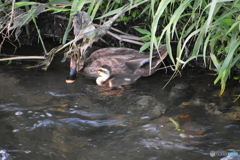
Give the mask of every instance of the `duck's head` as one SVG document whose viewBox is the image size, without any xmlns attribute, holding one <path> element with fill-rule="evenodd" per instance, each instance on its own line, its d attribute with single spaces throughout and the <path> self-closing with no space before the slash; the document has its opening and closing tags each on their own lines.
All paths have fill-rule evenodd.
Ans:
<svg viewBox="0 0 240 160">
<path fill-rule="evenodd" d="M 112 73 L 111 69 L 108 65 L 104 65 L 99 68 L 98 69 L 98 73 L 100 77 L 105 77 L 109 78 L 110 77 Z"/>
<path fill-rule="evenodd" d="M 98 69 L 98 74 L 99 76 L 96 80 L 97 84 L 101 86 L 102 84 L 103 86 L 105 81 L 106 82 L 108 80 L 112 73 L 111 69 L 108 65 L 104 65 L 99 68 Z"/>
</svg>

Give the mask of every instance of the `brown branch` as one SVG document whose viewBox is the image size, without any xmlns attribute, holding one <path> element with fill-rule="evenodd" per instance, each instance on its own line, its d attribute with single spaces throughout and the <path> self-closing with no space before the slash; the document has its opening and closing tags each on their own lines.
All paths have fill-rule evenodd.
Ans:
<svg viewBox="0 0 240 160">
<path fill-rule="evenodd" d="M 5 61 L 12 60 L 16 60 L 29 59 L 47 59 L 43 56 L 16 56 L 18 57 L 4 58 L 0 59 L 0 61 Z"/>
</svg>

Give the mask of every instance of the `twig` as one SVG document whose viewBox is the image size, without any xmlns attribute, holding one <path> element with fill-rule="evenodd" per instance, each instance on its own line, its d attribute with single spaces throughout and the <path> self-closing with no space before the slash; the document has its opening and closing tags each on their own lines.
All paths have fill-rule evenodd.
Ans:
<svg viewBox="0 0 240 160">
<path fill-rule="evenodd" d="M 0 59 L 0 61 L 5 61 L 12 60 L 16 60 L 29 59 L 47 59 L 43 56 L 19 56 L 15 57 L 7 58 Z"/>
<path fill-rule="evenodd" d="M 117 29 L 113 27 L 109 28 L 114 31 L 119 33 L 127 35 L 126 34 L 128 33 L 122 32 L 122 31 Z"/>
<path fill-rule="evenodd" d="M 134 41 L 130 39 L 123 38 L 109 31 L 107 31 L 107 35 L 108 34 L 112 36 L 121 41 L 123 41 L 135 44 L 140 45 L 144 45 L 144 43 L 140 42 Z"/>
</svg>

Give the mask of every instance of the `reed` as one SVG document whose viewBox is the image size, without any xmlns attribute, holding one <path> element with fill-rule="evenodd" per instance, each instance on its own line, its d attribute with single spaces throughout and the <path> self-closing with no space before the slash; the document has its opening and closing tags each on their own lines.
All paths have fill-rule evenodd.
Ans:
<svg viewBox="0 0 240 160">
<path fill-rule="evenodd" d="M 174 70 L 176 72 L 184 67 L 189 62 L 200 57 L 204 59 L 204 65 L 210 69 L 216 71 L 218 75 L 214 82 L 216 85 L 220 80 L 221 86 L 220 95 L 222 95 L 225 89 L 227 80 L 231 75 L 231 70 L 236 69 L 240 70 L 239 63 L 240 57 L 239 53 L 240 49 L 240 28 L 240 2 L 232 0 L 214 0 L 210 1 L 204 0 L 186 0 L 182 1 L 178 0 L 172 1 L 165 0 L 157 1 L 152 0 L 148 7 L 151 11 L 152 22 L 150 31 L 151 35 L 145 33 L 148 37 L 152 37 L 146 45 L 150 46 L 151 54 L 154 46 L 158 46 L 162 43 L 166 43 L 171 60 L 175 67 Z M 177 54 L 173 56 L 171 45 L 172 41 L 178 41 Z M 159 22 L 161 18 L 164 19 L 163 29 L 160 35 L 156 34 L 159 28 Z M 206 65 L 208 61 L 211 65 Z M 190 53 L 188 53 L 189 47 L 190 49 Z M 148 47 L 144 46 L 144 49 Z"/>
</svg>

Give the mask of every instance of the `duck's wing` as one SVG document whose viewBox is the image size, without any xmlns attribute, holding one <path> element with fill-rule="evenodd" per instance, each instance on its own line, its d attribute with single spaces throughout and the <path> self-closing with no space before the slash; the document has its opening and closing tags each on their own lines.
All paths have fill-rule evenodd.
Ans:
<svg viewBox="0 0 240 160">
<path fill-rule="evenodd" d="M 94 76 L 95 78 L 96 73 L 95 73 L 99 67 L 103 65 L 107 65 L 111 67 L 113 72 L 113 74 L 132 73 L 134 69 L 134 64 L 132 63 L 135 63 L 140 66 L 148 61 L 148 56 L 144 55 L 143 53 L 133 49 L 125 48 L 103 48 L 94 52 L 87 58 L 85 62 L 85 66 L 83 70 L 87 75 Z M 137 63 L 139 62 L 129 62 L 129 67 L 125 65 L 125 62 L 129 60 L 133 60 L 140 57 L 145 56 L 145 58 L 143 58 L 139 61 L 143 61 L 145 62 L 140 62 L 140 64 Z"/>
<path fill-rule="evenodd" d="M 128 85 L 133 83 L 139 79 L 140 77 L 140 75 L 128 74 L 114 74 L 116 75 L 112 75 L 110 78 L 108 82 L 110 87 L 119 87 L 123 85 Z"/>
<path fill-rule="evenodd" d="M 127 60 L 125 63 L 126 67 L 127 65 L 128 67 L 136 70 L 137 69 L 139 69 L 145 65 L 146 66 L 145 64 L 149 63 L 150 59 L 148 54 L 141 52 L 140 53 L 135 55 L 137 56 L 133 58 L 135 59 Z M 158 52 L 156 51 L 154 51 L 152 58 L 152 68 L 156 68 L 158 64 L 159 65 L 167 55 L 168 54 L 167 50 L 166 45 L 162 45 L 158 50 Z M 148 67 L 149 69 L 149 66 Z"/>
<path fill-rule="evenodd" d="M 168 54 L 167 50 L 166 45 L 162 45 L 159 49 L 160 54 L 155 53 L 155 55 L 152 60 L 151 66 L 151 70 L 149 70 L 149 65 L 145 65 L 140 68 L 137 68 L 134 72 L 133 74 L 140 75 L 146 77 L 144 76 L 149 76 L 156 72 L 161 64 Z"/>
<path fill-rule="evenodd" d="M 144 64 L 149 63 L 150 59 L 149 60 L 149 56 L 145 56 L 131 60 L 126 61 L 125 64 L 127 66 L 130 68 L 135 69 L 141 68 Z"/>
<path fill-rule="evenodd" d="M 135 56 L 137 54 L 139 54 L 139 51 L 133 49 L 121 47 L 108 47 L 110 48 L 105 48 L 99 49 L 92 53 L 87 59 L 87 61 L 91 61 L 100 57 L 122 56 L 128 56 L 126 55 Z"/>
</svg>

